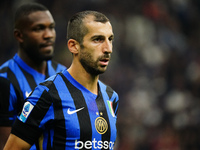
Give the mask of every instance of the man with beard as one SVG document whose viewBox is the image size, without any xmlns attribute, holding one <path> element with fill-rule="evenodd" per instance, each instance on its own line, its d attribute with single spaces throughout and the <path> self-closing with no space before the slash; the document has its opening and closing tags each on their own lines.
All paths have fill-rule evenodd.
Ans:
<svg viewBox="0 0 200 150">
<path fill-rule="evenodd" d="M 118 105 L 118 95 L 113 89 L 99 80 L 99 74 L 103 73 L 106 71 L 112 52 L 112 43 L 114 37 L 111 24 L 108 18 L 104 14 L 94 11 L 84 11 L 76 14 L 69 20 L 67 32 L 68 44 L 69 51 L 73 54 L 73 59 L 70 67 L 62 72 L 50 78 L 36 87 L 36 88 L 26 100 L 21 113 L 17 118 L 10 135 L 4 150 L 21 149 L 29 149 L 32 144 L 42 135 L 42 148 L 46 150 L 51 149 L 65 149 L 69 150 L 80 149 L 113 149 L 117 134 L 116 125 Z"/>
<path fill-rule="evenodd" d="M 23 5 L 19 7 L 15 14 L 14 27 L 14 35 L 19 44 L 19 48 L 17 54 L 11 59 L 6 62 L 0 66 L 0 149 L 2 149 L 6 142 L 11 130 L 11 127 L 18 114 L 21 110 L 25 99 L 38 84 L 46 79 L 51 76 L 65 69 L 66 67 L 51 60 L 53 56 L 54 50 L 54 45 L 56 36 L 54 19 L 48 9 L 44 6 L 40 4 L 34 3 L 29 3 Z"/>
</svg>

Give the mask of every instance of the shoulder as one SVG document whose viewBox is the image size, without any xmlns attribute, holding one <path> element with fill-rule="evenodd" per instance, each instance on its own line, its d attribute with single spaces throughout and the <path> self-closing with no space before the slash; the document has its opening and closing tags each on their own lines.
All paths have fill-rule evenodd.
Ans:
<svg viewBox="0 0 200 150">
<path fill-rule="evenodd" d="M 13 59 L 11 59 L 5 62 L 5 63 L 0 66 L 0 82 L 8 83 L 9 81 L 11 82 L 13 82 L 9 80 L 14 80 L 16 77 L 16 72 L 18 72 L 17 69 L 18 68 L 17 65 Z"/>
<path fill-rule="evenodd" d="M 38 85 L 43 86 L 44 86 L 49 89 L 50 89 L 51 86 L 61 86 L 62 82 L 61 74 L 63 73 L 56 73 L 56 74 L 50 77 L 43 82 L 42 82 Z"/>
<path fill-rule="evenodd" d="M 112 96 L 117 97 L 118 97 L 118 96 L 117 92 L 112 89 L 114 88 L 112 88 L 108 85 L 99 80 L 99 85 L 101 89 L 102 90 L 107 93 L 109 97 L 114 97 Z"/>
<path fill-rule="evenodd" d="M 39 84 L 32 92 L 29 98 L 28 97 L 28 101 L 31 101 L 31 103 L 36 104 L 36 103 L 40 98 L 40 101 L 44 101 L 48 100 L 48 101 L 52 102 L 57 100 L 59 96 L 57 96 L 60 88 L 61 90 L 63 86 L 63 82 L 59 79 L 61 78 L 59 74 L 55 74 L 57 75 L 54 75 L 50 77 L 44 81 Z"/>
<path fill-rule="evenodd" d="M 63 70 L 67 68 L 63 65 L 53 60 L 49 60 L 51 61 L 48 61 L 48 63 L 55 71 L 59 71 L 58 72 Z"/>
<path fill-rule="evenodd" d="M 15 66 L 16 65 L 14 60 L 12 59 L 9 60 L 3 63 L 0 67 L 0 73 L 4 73 L 8 71 L 10 67 L 11 68 L 14 68 Z"/>
</svg>

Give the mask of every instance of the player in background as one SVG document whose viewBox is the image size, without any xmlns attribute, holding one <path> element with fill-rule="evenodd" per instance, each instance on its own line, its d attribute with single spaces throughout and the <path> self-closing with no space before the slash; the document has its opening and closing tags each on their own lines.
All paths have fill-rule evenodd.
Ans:
<svg viewBox="0 0 200 150">
<path fill-rule="evenodd" d="M 51 60 L 53 56 L 54 52 L 54 45 L 56 37 L 55 27 L 55 23 L 53 18 L 51 14 L 48 9 L 44 6 L 40 4 L 36 3 L 29 3 L 23 5 L 19 7 L 15 14 L 14 23 L 14 36 L 18 43 L 19 47 L 17 52 L 14 57 L 9 60 L 0 66 L 0 149 L 4 149 L 3 148 L 11 130 L 11 127 L 17 115 L 21 110 L 25 99 L 34 89 L 38 84 L 46 79 L 51 76 L 65 69 L 66 67 Z"/>
</svg>

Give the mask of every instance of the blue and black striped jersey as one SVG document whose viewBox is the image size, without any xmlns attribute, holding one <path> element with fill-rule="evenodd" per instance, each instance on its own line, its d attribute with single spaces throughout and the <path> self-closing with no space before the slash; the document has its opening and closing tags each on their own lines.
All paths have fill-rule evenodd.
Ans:
<svg viewBox="0 0 200 150">
<path fill-rule="evenodd" d="M 43 75 L 27 65 L 20 57 L 16 54 L 13 58 L 9 60 L 2 65 L 0 67 L 0 126 L 12 126 L 13 123 L 17 116 L 19 112 L 20 114 L 25 99 L 29 94 L 39 83 L 43 81 L 50 76 L 54 75 L 59 72 L 60 72 L 66 68 L 62 65 L 50 60 L 51 61 L 47 61 L 47 70 L 46 75 Z"/>
<path fill-rule="evenodd" d="M 98 95 L 92 93 L 74 79 L 66 69 L 63 72 L 51 77 L 37 87 L 26 100 L 21 113 L 17 118 L 11 132 L 32 145 L 42 134 L 42 146 L 44 150 L 55 149 L 63 150 L 86 149 L 94 150 L 97 149 L 113 149 L 117 134 L 116 125 L 118 105 L 118 95 L 112 88 L 99 81 L 98 82 Z"/>
</svg>

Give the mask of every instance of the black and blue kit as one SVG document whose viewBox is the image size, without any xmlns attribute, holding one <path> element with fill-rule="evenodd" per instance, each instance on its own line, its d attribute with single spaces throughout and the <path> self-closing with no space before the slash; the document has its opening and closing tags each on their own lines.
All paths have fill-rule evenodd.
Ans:
<svg viewBox="0 0 200 150">
<path fill-rule="evenodd" d="M 110 87 L 106 85 L 99 80 L 98 83 L 98 95 L 92 93 L 74 79 L 66 69 L 63 72 L 49 78 L 42 83 L 40 83 L 26 100 L 21 113 L 17 118 L 12 129 L 12 133 L 16 135 L 30 144 L 32 144 L 40 138 L 41 148 L 46 150 L 53 149 L 65 150 L 84 149 L 88 150 L 107 149 L 113 149 L 117 134 L 116 125 L 118 105 L 118 101 L 119 99 L 117 93 Z"/>
<path fill-rule="evenodd" d="M 20 114 L 25 99 L 36 86 L 50 76 L 54 75 L 59 72 L 63 71 L 66 67 L 51 60 L 47 61 L 47 70 L 46 75 L 43 75 L 27 65 L 20 57 L 16 54 L 13 58 L 9 60 L 2 65 L 0 67 L 0 126 L 9 126 L 11 127 L 18 114 L 19 112 Z"/>
</svg>

